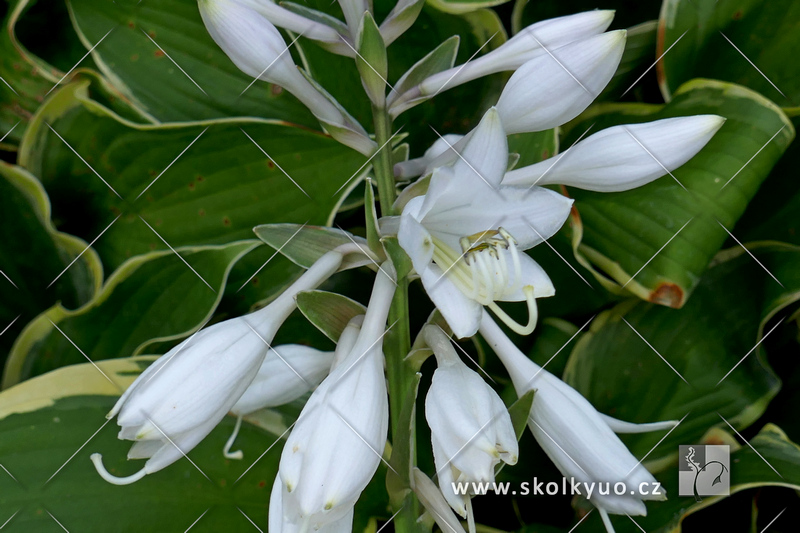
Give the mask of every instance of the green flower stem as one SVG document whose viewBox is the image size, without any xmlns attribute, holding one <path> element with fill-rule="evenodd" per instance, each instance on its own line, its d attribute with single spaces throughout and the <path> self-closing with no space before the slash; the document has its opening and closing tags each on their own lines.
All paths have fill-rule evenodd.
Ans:
<svg viewBox="0 0 800 533">
<path fill-rule="evenodd" d="M 415 395 L 410 395 L 409 390 L 416 387 L 415 372 L 405 360 L 411 346 L 408 304 L 408 280 L 405 276 L 397 279 L 397 287 L 389 314 L 389 322 L 392 326 L 386 336 L 384 343 L 390 407 L 391 431 L 393 450 L 390 462 L 394 471 L 390 470 L 388 474 L 387 487 L 394 512 L 398 513 L 394 521 L 394 529 L 399 533 L 410 533 L 422 530 L 416 519 L 419 514 L 419 503 L 410 487 L 410 470 L 416 463 L 414 415 L 413 403 L 416 399 Z M 375 157 L 373 164 L 382 215 L 394 215 L 393 206 L 396 196 L 396 189 L 393 170 L 391 138 L 392 134 L 392 120 L 384 108 L 373 106 L 373 116 L 376 140 L 380 151 Z"/>
</svg>

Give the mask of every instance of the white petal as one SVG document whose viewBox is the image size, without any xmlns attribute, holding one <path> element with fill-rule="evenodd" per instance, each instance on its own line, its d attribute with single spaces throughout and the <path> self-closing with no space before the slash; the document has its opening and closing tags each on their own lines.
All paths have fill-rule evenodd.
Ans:
<svg viewBox="0 0 800 533">
<path fill-rule="evenodd" d="M 458 514 L 463 517 L 467 516 L 466 502 L 470 496 L 456 494 L 454 487 L 453 466 L 448 461 L 435 436 L 432 436 L 432 446 L 435 466 L 437 473 L 439 485 L 439 489 L 450 507 Z"/>
<path fill-rule="evenodd" d="M 521 266 L 521 279 L 520 288 L 513 293 L 504 295 L 501 301 L 523 301 L 527 298 L 521 287 L 529 286 L 533 286 L 534 290 L 534 298 L 540 298 L 549 297 L 555 295 L 555 289 L 548 275 L 538 263 L 525 253 L 520 253 L 519 257 Z M 514 281 L 509 280 L 509 285 Z"/>
<path fill-rule="evenodd" d="M 506 134 L 496 108 L 491 108 L 484 115 L 478 126 L 470 133 L 464 147 L 460 150 L 453 166 L 453 171 L 460 187 L 472 187 L 471 194 L 480 194 L 484 187 L 495 188 L 499 185 L 505 173 L 508 161 L 508 148 Z"/>
<path fill-rule="evenodd" d="M 556 192 L 539 187 L 528 188 L 522 187 L 501 187 L 494 192 L 454 205 L 438 205 L 425 216 L 423 223 L 430 233 L 443 241 L 454 250 L 461 251 L 460 237 L 478 234 L 503 227 L 514 237 L 520 250 L 526 250 L 555 234 L 562 226 L 569 215 L 573 201 Z M 454 201 L 448 198 L 448 204 Z"/>
<path fill-rule="evenodd" d="M 291 31 L 309 39 L 332 43 L 341 43 L 341 39 L 337 31 L 331 27 L 321 23 L 313 21 L 282 7 L 271 0 L 237 0 L 260 14 L 275 25 Z"/>
<path fill-rule="evenodd" d="M 410 213 L 418 212 L 419 209 L 424 201 L 424 197 L 419 197 L 410 201 L 406 208 L 408 212 L 401 216 L 398 233 L 398 241 L 400 245 L 410 258 L 415 270 L 420 274 L 427 269 L 432 259 L 434 247 L 430 234 Z"/>
<path fill-rule="evenodd" d="M 483 308 L 480 304 L 463 294 L 447 277 L 437 265 L 431 264 L 427 269 L 420 273 L 421 279 L 428 295 L 444 317 L 454 334 L 459 338 L 470 337 L 476 333 Z"/>
<path fill-rule="evenodd" d="M 367 0 L 339 0 L 339 2 L 352 37 L 353 41 L 356 41 L 358 37 L 357 34 L 362 18 L 365 12 L 368 11 L 368 4 Z"/>
<path fill-rule="evenodd" d="M 530 185 L 563 184 L 589 190 L 604 192 L 613 192 L 631 189 L 648 183 L 678 168 L 699 152 L 724 123 L 724 119 L 714 114 L 664 119 L 647 123 L 616 126 L 606 129 L 583 140 L 554 158 L 529 166 L 514 170 L 506 174 L 503 183 L 510 185 Z"/>
<path fill-rule="evenodd" d="M 394 169 L 395 176 L 398 178 L 409 178 L 419 176 L 424 174 L 426 169 L 431 162 L 449 150 L 465 136 L 454 134 L 446 134 L 437 139 L 425 152 L 422 157 L 417 158 L 395 164 Z"/>
<path fill-rule="evenodd" d="M 587 107 L 600 93 L 610 80 L 617 68 L 624 48 L 626 34 L 624 30 L 606 33 L 568 44 L 527 62 L 512 75 L 498 100 L 497 107 L 508 134 L 545 130 L 561 125 L 575 117 Z"/>
</svg>

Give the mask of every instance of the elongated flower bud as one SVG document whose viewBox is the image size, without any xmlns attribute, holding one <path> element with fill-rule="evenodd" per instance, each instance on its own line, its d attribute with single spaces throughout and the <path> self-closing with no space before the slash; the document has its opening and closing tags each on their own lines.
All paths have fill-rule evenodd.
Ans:
<svg viewBox="0 0 800 533">
<path fill-rule="evenodd" d="M 286 9 L 271 0 L 234 0 L 257 12 L 276 26 L 289 30 L 308 39 L 334 44 L 341 44 L 341 38 L 338 32 L 330 26 L 317 22 Z"/>
<path fill-rule="evenodd" d="M 343 12 L 345 20 L 354 43 L 358 40 L 358 30 L 364 13 L 369 10 L 369 4 L 367 0 L 337 0 Z"/>
<path fill-rule="evenodd" d="M 442 72 L 428 78 L 420 85 L 420 95 L 434 94 L 481 77 L 504 71 L 516 70 L 529 60 L 542 56 L 567 44 L 597 35 L 605 31 L 613 20 L 614 12 L 609 10 L 596 10 L 545 20 L 530 25 L 496 49 L 465 64 Z"/>
<path fill-rule="evenodd" d="M 431 429 L 434 458 L 441 490 L 447 501 L 458 514 L 468 519 L 470 530 L 474 532 L 474 519 L 471 511 L 470 494 L 456 491 L 453 483 L 494 483 L 494 467 L 501 461 L 510 464 L 516 464 L 518 455 L 518 444 L 512 423 L 506 407 L 495 391 L 475 372 L 467 367 L 460 359 L 452 346 L 449 338 L 436 326 L 427 326 L 423 333 L 426 341 L 435 353 L 438 366 L 433 376 L 432 383 L 426 398 L 426 418 Z"/>
<path fill-rule="evenodd" d="M 181 343 L 148 367 L 123 394 L 107 417 L 118 416 L 119 438 L 136 442 L 128 453 L 128 459 L 149 459 L 137 474 L 121 478 L 109 474 L 103 466 L 101 454 L 93 454 L 91 458 L 101 476 L 113 484 L 130 484 L 173 463 L 194 447 L 216 426 L 239 399 L 253 380 L 266 355 L 269 344 L 280 326 L 294 309 L 296 293 L 315 288 L 337 270 L 342 261 L 342 253 L 334 251 L 326 254 L 270 305 L 249 315 L 224 321 L 202 330 Z"/>
<path fill-rule="evenodd" d="M 677 425 L 675 421 L 638 425 L 618 421 L 599 413 L 580 393 L 527 358 L 484 311 L 479 331 L 491 346 L 508 371 L 518 395 L 533 389 L 536 391 L 529 418 L 529 428 L 545 452 L 563 474 L 582 483 L 625 483 L 626 489 L 623 494 L 594 492 L 588 499 L 597 507 L 608 525 L 607 513 L 635 515 L 646 515 L 644 500 L 666 500 L 666 494 L 652 489 L 657 486 L 655 479 L 630 452 L 613 431 L 632 432 L 669 429 Z"/>
<path fill-rule="evenodd" d="M 563 124 L 576 117 L 597 97 L 610 80 L 617 68 L 624 50 L 626 31 L 620 30 L 602 34 L 568 44 L 528 61 L 517 70 L 508 81 L 496 105 L 508 134 L 546 130 Z"/>
<path fill-rule="evenodd" d="M 616 192 L 638 187 L 663 176 L 681 166 L 699 152 L 724 123 L 724 118 L 714 115 L 699 115 L 665 119 L 646 123 L 616 126 L 608 128 L 590 136 L 553 158 L 508 172 L 503 179 L 503 184 L 531 186 L 535 185 L 562 184 L 599 192 Z"/>
<path fill-rule="evenodd" d="M 394 174 L 396 178 L 409 178 L 424 175 L 428 172 L 430 165 L 440 156 L 455 146 L 464 136 L 456 134 L 446 134 L 436 140 L 424 153 L 421 157 L 394 164 Z M 454 152 L 452 158 L 453 160 L 457 158 L 457 154 Z"/>
<path fill-rule="evenodd" d="M 269 350 L 253 381 L 230 411 L 238 416 L 251 413 L 259 409 L 282 405 L 291 402 L 312 390 L 328 375 L 333 359 L 334 352 L 324 352 L 304 345 L 282 345 Z"/>
<path fill-rule="evenodd" d="M 388 427 L 388 402 L 383 367 L 382 339 L 396 283 L 384 273 L 393 270 L 390 265 L 385 265 L 378 273 L 369 305 L 358 338 L 349 353 L 336 363 L 330 374 L 313 393 L 300 415 L 284 447 L 280 462 L 279 475 L 282 485 L 282 513 L 280 520 L 306 531 L 320 528 L 345 518 L 378 468 L 385 445 Z"/>
</svg>

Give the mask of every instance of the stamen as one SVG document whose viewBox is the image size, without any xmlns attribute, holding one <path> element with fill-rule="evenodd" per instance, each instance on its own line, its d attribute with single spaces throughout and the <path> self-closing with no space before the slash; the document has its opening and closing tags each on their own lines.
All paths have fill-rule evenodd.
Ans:
<svg viewBox="0 0 800 533">
<path fill-rule="evenodd" d="M 147 473 L 145 468 L 143 468 L 135 474 L 125 477 L 118 477 L 109 473 L 104 466 L 102 460 L 102 455 L 98 453 L 93 453 L 90 458 L 100 476 L 107 482 L 117 485 L 127 485 L 142 479 Z"/>
<path fill-rule="evenodd" d="M 525 295 L 528 308 L 529 318 L 527 325 L 523 326 L 518 323 L 513 319 L 494 302 L 491 302 L 488 306 L 502 322 L 515 332 L 521 335 L 528 335 L 534 331 L 538 317 L 538 310 L 534 294 L 534 288 L 530 284 L 522 288 Z"/>
<path fill-rule="evenodd" d="M 476 262 L 482 273 L 484 282 L 482 288 L 486 290 L 486 295 L 483 299 L 478 301 L 484 305 L 488 305 L 494 301 L 494 281 L 492 276 L 486 263 L 487 259 L 483 254 L 478 253 L 474 255 Z"/>
<path fill-rule="evenodd" d="M 471 499 L 469 495 L 467 495 L 466 498 L 467 520 L 468 524 L 468 533 L 476 533 L 476 528 L 475 524 L 474 515 L 471 503 Z"/>
<path fill-rule="evenodd" d="M 243 416 L 239 415 L 232 433 L 228 439 L 223 449 L 223 454 L 225 458 L 235 460 L 239 460 L 243 459 L 243 453 L 240 449 L 235 452 L 230 452 L 230 449 L 239 433 L 242 422 L 242 417 Z"/>
</svg>

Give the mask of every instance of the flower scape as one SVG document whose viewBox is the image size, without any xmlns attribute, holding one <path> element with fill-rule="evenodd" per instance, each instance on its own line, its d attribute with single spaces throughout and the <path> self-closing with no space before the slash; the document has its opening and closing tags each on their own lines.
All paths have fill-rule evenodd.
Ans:
<svg viewBox="0 0 800 533">
<path fill-rule="evenodd" d="M 665 1 L 658 33 L 659 58 L 635 55 L 657 37 L 655 25 L 616 29 L 614 10 L 597 9 L 547 18 L 526 15 L 526 2 L 518 2 L 509 39 L 490 2 L 339 0 L 331 6 L 266 0 L 199 0 L 170 10 L 145 5 L 119 7 L 159 61 L 170 60 L 170 82 L 135 83 L 108 46 L 90 50 L 99 73 L 84 67 L 57 82 L 19 140 L 19 166 L 3 162 L 7 202 L 30 206 L 63 272 L 52 282 L 53 307 L 9 332 L 0 414 L 0 461 L 11 480 L 27 483 L 17 434 L 61 418 L 46 409 L 66 409 L 89 424 L 78 440 L 91 436 L 44 484 L 79 473 L 84 492 L 63 500 L 97 520 L 70 529 L 69 511 L 13 495 L 0 500 L 10 531 L 43 531 L 37 514 L 69 531 L 178 531 L 123 522 L 130 513 L 188 519 L 185 528 L 282 533 L 409 532 L 668 531 L 711 502 L 677 493 L 678 444 L 714 443 L 732 446 L 731 492 L 769 486 L 800 488 L 800 453 L 776 424 L 740 434 L 760 417 L 781 386 L 760 345 L 780 325 L 782 350 L 797 339 L 800 250 L 776 228 L 797 223 L 793 200 L 755 195 L 794 136 L 789 105 L 730 81 L 695 79 L 677 86 L 679 66 L 667 62 L 665 38 L 681 49 L 675 33 L 690 9 L 684 1 Z M 100 226 L 88 244 L 68 234 L 69 204 L 85 210 Z M 508 497 L 538 477 L 583 491 L 539 497 Z M 136 172 L 177 140 L 184 151 L 145 181 Z M 637 87 L 654 60 L 665 103 L 650 103 Z M 114 495 L 121 522 L 87 509 L 94 493 Z M 100 24 L 82 0 L 69 5 L 75 27 Z M 194 21 L 194 33 L 170 32 L 170 16 Z M 247 84 L 213 103 L 212 93 L 233 79 Z M 730 230 L 741 216 L 750 226 L 746 245 Z M 767 504 L 751 523 L 766 524 L 781 510 Z M 242 522 L 214 516 L 214 508 L 231 507 Z M 125 28 L 105 34 L 117 48 L 127 34 Z M 4 282 L 23 272 L 4 260 Z M 57 171 L 83 165 L 78 182 Z M 65 133 L 71 122 L 85 121 L 85 134 Z M 191 50 L 204 46 L 196 61 L 170 50 Z M 143 24 L 163 9 L 159 30 Z M 182 82 L 169 98 L 159 86 Z M 31 255 L 48 253 L 32 238 Z M 158 510 L 170 500 L 175 512 Z"/>
</svg>

